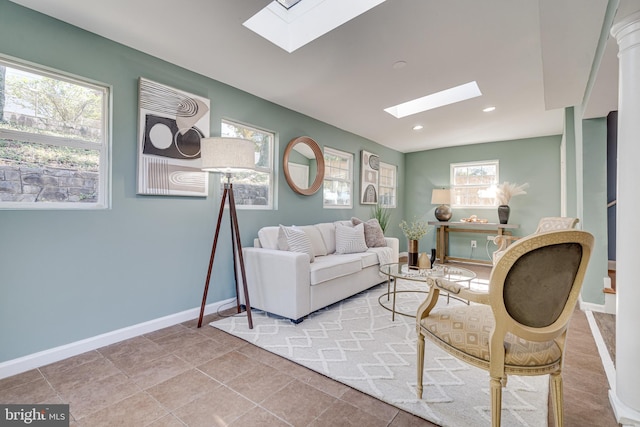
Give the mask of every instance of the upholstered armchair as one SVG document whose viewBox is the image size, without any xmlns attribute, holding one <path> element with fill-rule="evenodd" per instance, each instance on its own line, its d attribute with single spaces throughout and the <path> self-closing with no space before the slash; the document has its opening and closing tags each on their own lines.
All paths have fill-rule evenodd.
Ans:
<svg viewBox="0 0 640 427">
<path fill-rule="evenodd" d="M 536 230 L 534 234 L 551 231 L 560 230 L 571 229 L 575 228 L 579 221 L 579 218 L 565 217 L 542 217 L 539 222 Z M 498 235 L 492 240 L 498 247 L 493 254 L 493 264 L 495 265 L 497 261 L 502 255 L 511 242 L 519 239 L 520 238 L 507 235 Z"/>
<path fill-rule="evenodd" d="M 492 427 L 500 426 L 502 401 L 502 387 L 506 385 L 508 375 L 550 375 L 550 386 L 556 427 L 563 425 L 562 369 L 567 327 L 578 298 L 594 242 L 593 236 L 585 231 L 563 230 L 530 235 L 518 240 L 509 246 L 493 268 L 490 276 L 488 292 L 479 292 L 441 278 L 429 279 L 430 289 L 426 299 L 417 310 L 416 322 L 418 336 L 417 353 L 417 397 L 422 399 L 425 344 L 425 337 L 448 353 L 459 359 L 489 372 L 491 397 Z M 435 308 L 440 292 L 452 294 L 459 298 L 471 301 L 470 305 L 447 306 Z"/>
</svg>

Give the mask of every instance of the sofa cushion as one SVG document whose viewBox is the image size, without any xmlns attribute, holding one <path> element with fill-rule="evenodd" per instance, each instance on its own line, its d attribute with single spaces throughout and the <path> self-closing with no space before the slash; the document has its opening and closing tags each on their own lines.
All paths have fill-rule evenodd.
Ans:
<svg viewBox="0 0 640 427">
<path fill-rule="evenodd" d="M 359 272 L 362 268 L 362 261 L 359 254 L 347 255 L 342 255 L 333 254 L 317 258 L 315 263 L 310 266 L 310 284 L 315 285 L 340 277 L 350 275 Z"/>
<path fill-rule="evenodd" d="M 336 224 L 336 254 L 345 254 L 365 252 L 368 248 L 365 241 L 364 232 L 364 225 L 362 224 L 352 227 L 347 226 L 340 224 Z"/>
<path fill-rule="evenodd" d="M 364 231 L 366 244 L 369 248 L 376 247 L 386 247 L 386 241 L 381 227 L 377 219 L 373 218 L 366 221 L 363 221 L 356 217 L 352 217 L 351 220 L 354 226 L 362 223 L 364 226 Z"/>
<path fill-rule="evenodd" d="M 260 244 L 261 248 L 272 249 L 280 249 L 278 244 L 279 228 L 278 226 L 269 226 L 261 228 L 258 232 L 258 237 Z"/>
<path fill-rule="evenodd" d="M 320 232 L 327 252 L 327 254 L 331 254 L 335 252 L 335 223 L 320 223 L 313 226 Z"/>
<path fill-rule="evenodd" d="M 322 256 L 327 255 L 327 250 L 322 236 L 319 230 L 313 225 L 309 225 L 297 227 L 306 233 L 310 240 L 315 256 Z"/>
<path fill-rule="evenodd" d="M 288 250 L 292 252 L 297 252 L 309 254 L 310 262 L 313 263 L 315 259 L 313 248 L 310 240 L 306 233 L 302 229 L 295 227 L 287 227 L 280 225 L 280 231 L 285 238 L 288 246 Z"/>
<path fill-rule="evenodd" d="M 368 251 L 360 254 L 357 254 L 361 256 L 362 267 L 363 269 L 371 266 L 379 264 L 379 259 L 377 253 L 372 251 Z"/>
</svg>

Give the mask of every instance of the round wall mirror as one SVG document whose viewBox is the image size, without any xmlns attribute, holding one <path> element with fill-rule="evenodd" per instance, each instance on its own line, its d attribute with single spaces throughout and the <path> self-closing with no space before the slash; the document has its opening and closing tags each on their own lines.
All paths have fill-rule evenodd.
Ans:
<svg viewBox="0 0 640 427">
<path fill-rule="evenodd" d="M 318 191 L 323 182 L 324 174 L 324 159 L 323 154 L 319 146 L 314 140 L 305 136 L 292 139 L 287 146 L 285 150 L 283 163 L 285 176 L 289 185 L 296 193 L 304 195 L 311 195 Z"/>
</svg>

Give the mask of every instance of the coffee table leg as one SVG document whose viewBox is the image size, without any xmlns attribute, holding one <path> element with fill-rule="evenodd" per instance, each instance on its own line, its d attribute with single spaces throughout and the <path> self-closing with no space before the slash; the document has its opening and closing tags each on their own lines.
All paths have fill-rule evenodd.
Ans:
<svg viewBox="0 0 640 427">
<path fill-rule="evenodd" d="M 389 296 L 390 291 L 390 287 L 391 277 L 392 276 L 388 275 L 387 282 L 387 299 L 389 302 L 390 298 L 390 294 Z"/>
<path fill-rule="evenodd" d="M 395 315 L 396 297 L 396 291 L 397 279 L 395 279 L 394 282 L 393 289 L 394 287 L 393 294 L 392 313 L 392 321 L 396 320 L 395 319 Z"/>
</svg>

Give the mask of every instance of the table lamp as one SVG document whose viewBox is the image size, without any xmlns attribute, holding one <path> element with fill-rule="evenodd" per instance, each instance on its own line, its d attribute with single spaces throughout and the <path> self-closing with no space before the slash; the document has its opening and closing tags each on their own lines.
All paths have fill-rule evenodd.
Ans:
<svg viewBox="0 0 640 427">
<path fill-rule="evenodd" d="M 432 194 L 432 198 L 431 203 L 439 205 L 435 210 L 435 216 L 438 221 L 449 221 L 452 216 L 452 210 L 449 205 L 451 200 L 451 194 L 450 190 L 446 189 L 433 189 Z"/>
<path fill-rule="evenodd" d="M 237 312 L 240 313 L 240 290 L 238 284 L 236 257 L 238 257 L 243 288 L 243 292 L 249 328 L 253 328 L 250 303 L 246 281 L 246 276 L 233 190 L 231 179 L 233 173 L 255 169 L 255 142 L 239 138 L 214 137 L 201 139 L 201 169 L 205 171 L 225 174 L 227 179 L 221 200 L 217 222 L 205 285 L 198 324 L 198 328 L 201 328 L 204 312 L 218 240 L 219 233 L 226 200 L 229 200 L 234 276 L 236 284 L 236 294 Z"/>
</svg>

